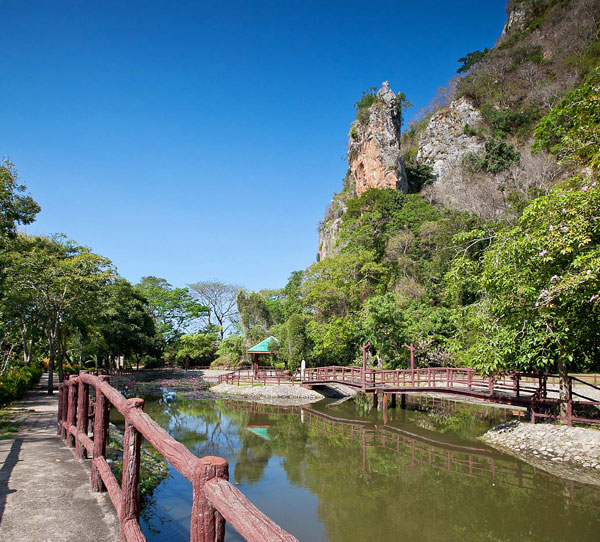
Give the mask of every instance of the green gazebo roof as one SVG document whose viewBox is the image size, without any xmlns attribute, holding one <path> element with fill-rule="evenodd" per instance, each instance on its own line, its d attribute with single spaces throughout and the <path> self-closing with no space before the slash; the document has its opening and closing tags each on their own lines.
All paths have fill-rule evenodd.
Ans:
<svg viewBox="0 0 600 542">
<path fill-rule="evenodd" d="M 253 353 L 258 354 L 262 353 L 267 354 L 273 353 L 270 348 L 272 342 L 278 344 L 279 340 L 272 336 L 270 336 L 264 340 L 256 345 L 252 347 L 248 350 L 248 353 Z"/>
</svg>

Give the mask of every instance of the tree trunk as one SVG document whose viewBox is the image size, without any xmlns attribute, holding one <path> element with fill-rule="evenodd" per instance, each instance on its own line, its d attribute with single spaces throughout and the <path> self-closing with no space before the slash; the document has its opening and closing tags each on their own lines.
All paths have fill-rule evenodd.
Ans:
<svg viewBox="0 0 600 542">
<path fill-rule="evenodd" d="M 570 399 L 569 387 L 568 370 L 566 360 L 563 356 L 560 356 L 558 362 L 559 387 L 560 401 L 561 399 L 560 408 L 560 417 L 567 416 L 568 412 L 568 403 Z"/>
<path fill-rule="evenodd" d="M 56 354 L 53 342 L 49 340 L 49 348 L 50 352 L 49 352 L 48 375 L 48 384 L 47 391 L 48 395 L 53 395 L 53 376 Z"/>
</svg>

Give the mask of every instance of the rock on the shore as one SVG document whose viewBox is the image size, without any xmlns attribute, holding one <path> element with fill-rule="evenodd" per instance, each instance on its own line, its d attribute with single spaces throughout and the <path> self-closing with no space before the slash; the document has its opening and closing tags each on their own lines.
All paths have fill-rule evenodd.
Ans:
<svg viewBox="0 0 600 542">
<path fill-rule="evenodd" d="M 561 471 L 564 477 L 567 468 L 585 469 L 595 473 L 593 477 L 600 481 L 600 435 L 600 431 L 586 428 L 547 424 L 530 424 L 511 421 L 490 430 L 482 437 L 484 441 L 495 447 L 527 460 L 532 458 L 546 463 L 564 467 Z"/>
</svg>

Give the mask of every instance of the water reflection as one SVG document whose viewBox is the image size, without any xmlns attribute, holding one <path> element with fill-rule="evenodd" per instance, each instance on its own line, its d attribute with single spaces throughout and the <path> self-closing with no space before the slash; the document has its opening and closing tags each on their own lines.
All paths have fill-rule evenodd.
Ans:
<svg viewBox="0 0 600 542">
<path fill-rule="evenodd" d="M 240 401 L 180 400 L 172 401 L 147 401 L 146 411 L 173 435 L 198 455 L 222 455 L 229 461 L 231 480 L 265 513 L 301 540 L 317 541 L 436 540 L 581 540 L 596 540 L 600 522 L 600 492 L 597 488 L 554 477 L 525 463 L 499 453 L 476 440 L 487 428 L 513 415 L 510 411 L 460 405 L 443 409 L 441 404 L 411 402 L 412 410 L 390 409 L 384 424 L 382 413 L 357 400 L 331 407 L 331 401 L 301 408 L 263 405 Z M 159 541 L 189 538 L 189 517 L 191 506 L 191 487 L 176 473 L 156 490 L 154 519 L 144 526 L 149 540 Z M 227 540 L 239 540 L 236 533 L 228 529 Z M 161 531 L 151 535 L 150 527 Z"/>
</svg>

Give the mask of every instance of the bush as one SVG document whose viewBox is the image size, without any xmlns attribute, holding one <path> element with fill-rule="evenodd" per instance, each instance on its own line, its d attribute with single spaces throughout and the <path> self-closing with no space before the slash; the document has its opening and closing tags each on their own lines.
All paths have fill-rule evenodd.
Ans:
<svg viewBox="0 0 600 542">
<path fill-rule="evenodd" d="M 414 166 L 406 165 L 405 169 L 407 177 L 408 187 L 409 193 L 419 193 L 424 187 L 433 183 L 436 178 L 432 168 L 427 165 L 423 164 Z"/>
<path fill-rule="evenodd" d="M 511 166 L 519 163 L 520 159 L 520 153 L 516 151 L 513 145 L 502 139 L 498 138 L 493 138 L 485 142 L 485 169 L 491 173 L 498 173 L 507 169 Z"/>
<path fill-rule="evenodd" d="M 472 152 L 465 153 L 462 159 L 462 164 L 465 169 L 472 172 L 482 171 L 486 171 L 490 173 L 498 173 L 507 169 L 511 166 L 519 163 L 520 159 L 520 153 L 516 151 L 513 145 L 502 139 L 494 137 L 485 142 L 485 154 L 482 156 L 476 153 Z"/>
<path fill-rule="evenodd" d="M 166 365 L 163 359 L 152 356 L 145 356 L 142 360 L 142 365 L 145 369 L 149 369 L 160 368 Z"/>
<path fill-rule="evenodd" d="M 42 369 L 37 365 L 17 367 L 12 368 L 0 378 L 0 406 L 5 405 L 15 400 L 21 399 L 24 397 L 27 390 L 33 388 L 39 381 L 43 373 Z"/>
<path fill-rule="evenodd" d="M 371 87 L 371 88 L 363 92 L 362 96 L 360 100 L 354 104 L 356 111 L 356 118 L 360 123 L 365 124 L 367 123 L 369 116 L 369 110 L 372 105 L 377 101 L 376 87 Z"/>
</svg>

